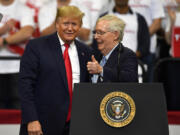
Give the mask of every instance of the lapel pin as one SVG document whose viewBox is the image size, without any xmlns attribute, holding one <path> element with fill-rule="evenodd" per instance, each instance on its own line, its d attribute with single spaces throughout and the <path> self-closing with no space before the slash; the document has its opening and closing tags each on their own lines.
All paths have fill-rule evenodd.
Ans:
<svg viewBox="0 0 180 135">
<path fill-rule="evenodd" d="M 82 56 L 86 55 L 83 53 L 85 52 L 80 53 L 82 54 Z"/>
</svg>

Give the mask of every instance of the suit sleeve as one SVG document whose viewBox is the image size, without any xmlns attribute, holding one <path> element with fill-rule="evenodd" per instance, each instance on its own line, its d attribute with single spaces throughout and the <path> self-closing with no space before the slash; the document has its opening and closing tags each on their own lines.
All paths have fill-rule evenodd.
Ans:
<svg viewBox="0 0 180 135">
<path fill-rule="evenodd" d="M 30 41 L 27 45 L 27 46 L 23 55 L 21 59 L 20 67 L 19 82 L 20 97 L 22 110 L 22 124 L 27 124 L 28 122 L 38 120 L 38 116 L 36 110 L 35 101 L 34 96 L 35 86 L 37 82 L 37 78 L 39 71 L 38 73 L 39 59 L 37 49 L 33 48 L 34 47 L 33 41 Z"/>
<path fill-rule="evenodd" d="M 129 50 L 127 50 L 129 51 L 125 53 L 127 54 L 121 55 L 120 62 L 120 66 L 118 69 L 117 62 L 116 65 L 112 67 L 114 68 L 108 67 L 103 67 L 103 73 L 104 71 L 103 80 L 105 82 L 138 82 L 138 77 L 137 66 L 138 68 L 137 59 L 135 53 Z M 119 74 L 118 75 L 118 71 L 119 69 Z"/>
</svg>

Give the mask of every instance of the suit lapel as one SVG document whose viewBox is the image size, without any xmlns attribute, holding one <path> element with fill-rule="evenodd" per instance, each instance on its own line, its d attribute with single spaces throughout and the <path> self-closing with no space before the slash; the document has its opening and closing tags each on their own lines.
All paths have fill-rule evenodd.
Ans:
<svg viewBox="0 0 180 135">
<path fill-rule="evenodd" d="M 52 54 L 55 61 L 57 65 L 57 69 L 59 72 L 60 76 L 62 76 L 64 83 L 66 88 L 68 89 L 68 86 L 66 74 L 65 66 L 63 58 L 61 46 L 58 38 L 57 33 L 55 33 L 49 38 L 48 39 L 48 44 L 50 44 L 50 48 L 52 49 Z"/>
<path fill-rule="evenodd" d="M 80 67 L 80 81 L 81 83 L 84 79 L 85 81 L 85 75 L 86 77 L 85 73 L 86 75 L 86 67 L 85 62 L 86 64 L 86 59 L 84 58 L 85 56 L 85 52 L 84 52 L 82 47 L 81 46 L 78 42 L 79 41 L 75 40 L 75 46 L 76 44 L 78 54 Z"/>
<path fill-rule="evenodd" d="M 107 61 L 105 65 L 105 66 L 110 67 L 116 65 L 117 65 L 118 53 L 121 53 L 123 49 L 123 47 L 120 43 L 113 51 Z M 119 48 L 121 47 L 121 49 L 119 52 Z"/>
</svg>

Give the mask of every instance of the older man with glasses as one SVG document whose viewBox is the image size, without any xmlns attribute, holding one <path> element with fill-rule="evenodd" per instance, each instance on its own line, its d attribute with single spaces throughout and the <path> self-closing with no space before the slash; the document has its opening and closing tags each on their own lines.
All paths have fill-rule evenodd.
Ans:
<svg viewBox="0 0 180 135">
<path fill-rule="evenodd" d="M 98 49 L 101 53 L 100 63 L 96 60 L 94 56 L 91 57 L 92 61 L 87 62 L 87 68 L 90 74 L 92 74 L 92 78 L 91 78 L 93 83 L 102 82 L 137 82 L 138 80 L 137 65 L 137 59 L 135 53 L 131 50 L 123 46 L 121 43 L 123 36 L 125 24 L 122 20 L 113 15 L 107 15 L 102 17 L 97 21 L 97 22 L 95 30 L 93 33 L 98 45 Z"/>
</svg>

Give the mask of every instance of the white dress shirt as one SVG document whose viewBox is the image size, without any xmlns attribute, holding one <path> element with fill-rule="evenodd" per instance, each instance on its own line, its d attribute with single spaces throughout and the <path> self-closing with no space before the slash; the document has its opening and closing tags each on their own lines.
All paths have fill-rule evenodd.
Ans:
<svg viewBox="0 0 180 135">
<path fill-rule="evenodd" d="M 80 81 L 80 67 L 78 54 L 76 46 L 74 42 L 73 41 L 70 45 L 69 50 L 68 48 L 68 53 L 70 58 L 72 70 L 72 77 L 73 81 L 72 79 L 73 85 L 73 89 L 74 87 L 74 83 L 79 83 Z M 63 54 L 65 50 L 65 45 L 64 47 L 65 42 L 61 39 L 59 35 L 58 35 L 62 51 L 62 55 Z"/>
</svg>

